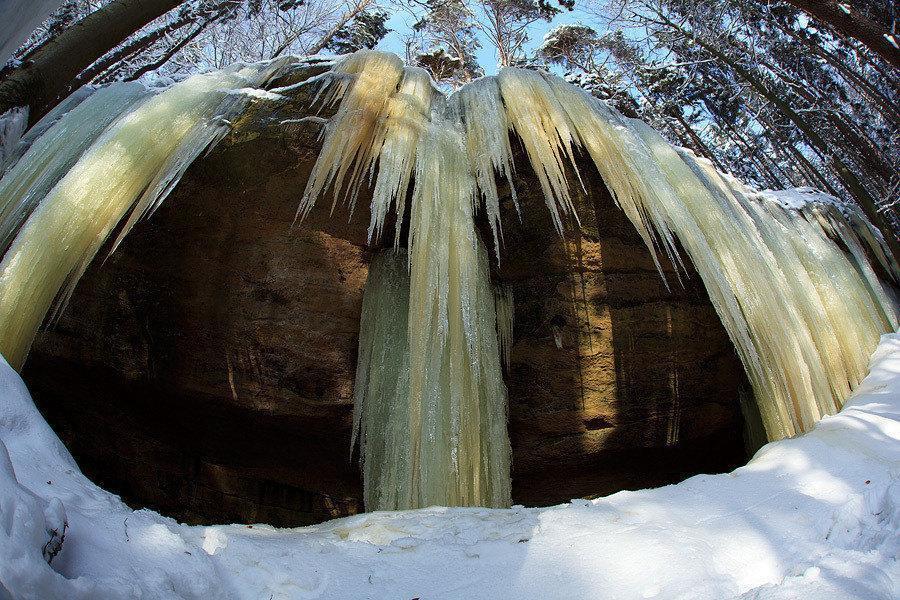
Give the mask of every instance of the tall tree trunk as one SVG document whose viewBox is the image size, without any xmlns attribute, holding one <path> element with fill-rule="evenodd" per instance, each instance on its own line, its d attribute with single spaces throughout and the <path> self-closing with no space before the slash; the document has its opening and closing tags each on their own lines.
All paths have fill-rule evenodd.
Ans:
<svg viewBox="0 0 900 600">
<path fill-rule="evenodd" d="M 853 69 L 844 63 L 838 56 L 815 43 L 806 36 L 799 35 L 776 20 L 779 27 L 794 40 L 798 41 L 812 53 L 826 61 L 830 66 L 836 70 L 845 81 L 859 93 L 875 104 L 887 118 L 893 121 L 900 121 L 900 108 L 893 99 L 885 95 L 876 87 Z"/>
<path fill-rule="evenodd" d="M 857 40 L 884 59 L 889 64 L 895 68 L 900 67 L 900 51 L 887 37 L 889 33 L 877 24 L 870 20 L 849 2 L 839 2 L 835 0 L 788 0 L 789 3 L 824 23 L 841 36 Z"/>
<path fill-rule="evenodd" d="M 766 133 L 766 137 L 777 142 L 772 146 L 786 152 L 793 160 L 796 167 L 805 178 L 811 187 L 822 186 L 827 192 L 836 197 L 840 195 L 827 179 L 806 157 L 784 133 L 779 130 L 773 122 L 760 115 L 756 117 L 756 120 Z"/>
<path fill-rule="evenodd" d="M 672 107 L 666 112 L 671 116 L 681 125 L 685 132 L 689 137 L 693 145 L 701 155 L 712 161 L 716 168 L 721 171 L 726 170 L 712 151 L 687 121 L 684 117 L 679 107 Z"/>
<path fill-rule="evenodd" d="M 152 47 L 156 42 L 190 24 L 190 19 L 184 18 L 154 30 L 143 36 L 129 43 L 118 48 L 113 52 L 107 53 L 102 59 L 95 62 L 87 69 L 79 74 L 73 82 L 71 88 L 75 89 L 93 81 L 104 83 L 105 75 L 115 73 L 122 62 Z"/>
<path fill-rule="evenodd" d="M 170 48 L 157 60 L 151 63 L 144 65 L 127 77 L 127 81 L 133 81 L 139 78 L 146 73 L 157 69 L 167 62 L 185 46 L 197 37 L 213 20 L 208 20 L 201 24 L 192 31 L 187 34 L 184 38 Z"/>
<path fill-rule="evenodd" d="M 761 64 L 766 67 L 777 77 L 787 84 L 788 88 L 798 95 L 801 100 L 807 103 L 806 111 L 811 113 L 814 108 L 817 114 L 826 121 L 836 132 L 829 136 L 834 144 L 847 150 L 863 174 L 871 179 L 880 179 L 886 186 L 896 171 L 885 163 L 875 143 L 862 131 L 854 131 L 855 124 L 845 115 L 834 109 L 820 107 L 827 101 L 817 94 L 812 93 L 806 83 L 787 74 L 782 70 L 763 60 Z M 814 118 L 811 123 L 817 123 Z M 828 129 L 822 129 L 823 133 Z"/>
<path fill-rule="evenodd" d="M 728 132 L 729 136 L 753 163 L 762 177 L 773 187 L 785 187 L 784 182 L 767 163 L 765 154 L 759 152 L 759 148 L 754 146 L 738 129 L 728 122 L 724 122 L 724 129 Z M 793 180 L 776 163 L 772 162 L 772 165 L 780 171 L 787 182 L 793 186 Z"/>
<path fill-rule="evenodd" d="M 54 106 L 69 89 L 72 82 L 81 72 L 143 26 L 181 4 L 183 0 L 114 0 L 64 31 L 32 55 L 28 63 L 8 75 L 0 84 L 0 113 L 16 106 L 30 106 L 32 120 L 36 120 Z"/>
</svg>

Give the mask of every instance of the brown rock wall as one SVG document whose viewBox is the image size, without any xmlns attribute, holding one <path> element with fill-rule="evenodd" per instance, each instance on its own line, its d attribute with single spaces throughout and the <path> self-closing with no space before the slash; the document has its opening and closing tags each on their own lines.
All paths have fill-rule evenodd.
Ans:
<svg viewBox="0 0 900 600">
<path fill-rule="evenodd" d="M 39 404 L 89 476 L 136 506 L 148 506 L 189 522 L 263 522 L 295 526 L 362 510 L 358 467 L 348 459 L 359 310 L 370 252 L 364 244 L 368 210 L 358 210 L 352 219 L 341 208 L 329 219 L 330 202 L 322 200 L 307 222 L 292 228 L 297 205 L 317 149 L 315 123 L 281 123 L 300 114 L 308 95 L 278 105 L 260 104 L 215 151 L 192 166 L 175 192 L 152 218 L 136 227 L 116 253 L 90 267 L 58 325 L 40 336 L 23 372 Z M 554 232 L 533 176 L 520 160 L 518 188 L 524 219 L 520 224 L 507 197 L 503 206 L 506 243 L 494 277 L 513 285 L 516 301 L 515 342 L 507 382 L 510 393 L 510 431 L 514 452 L 514 501 L 531 504 L 555 503 L 574 497 L 671 482 L 697 472 L 730 469 L 743 459 L 737 391 L 745 376 L 696 275 L 679 284 L 667 263 L 668 291 L 638 237 L 587 164 L 581 166 L 590 194 L 576 193 L 582 230 L 570 226 L 564 241 Z"/>
</svg>

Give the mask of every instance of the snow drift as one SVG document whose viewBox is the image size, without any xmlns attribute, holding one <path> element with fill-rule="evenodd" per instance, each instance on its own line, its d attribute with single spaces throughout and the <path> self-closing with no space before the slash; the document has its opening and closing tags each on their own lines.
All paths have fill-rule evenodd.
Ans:
<svg viewBox="0 0 900 600">
<path fill-rule="evenodd" d="M 900 519 L 900 334 L 884 335 L 870 363 L 870 372 L 838 415 L 822 419 L 808 435 L 768 444 L 745 466 L 725 475 L 697 475 L 677 485 L 540 509 L 431 508 L 391 513 L 369 513 L 304 528 L 279 530 L 263 525 L 184 526 L 148 510 L 130 510 L 118 498 L 89 482 L 34 406 L 20 377 L 4 362 L 0 366 L 0 596 L 20 599 L 173 598 L 474 598 L 756 598 L 897 598 L 900 575 L 896 560 Z"/>
</svg>

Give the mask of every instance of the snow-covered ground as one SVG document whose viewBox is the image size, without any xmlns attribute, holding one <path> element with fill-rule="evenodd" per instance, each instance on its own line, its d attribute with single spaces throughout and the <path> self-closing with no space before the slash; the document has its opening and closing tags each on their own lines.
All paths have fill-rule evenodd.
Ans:
<svg viewBox="0 0 900 600">
<path fill-rule="evenodd" d="M 422 598 L 592 598 L 899 598 L 900 494 L 900 334 L 885 335 L 872 359 L 871 372 L 839 415 L 825 419 L 807 436 L 766 445 L 748 465 L 725 475 L 696 476 L 677 485 L 538 509 L 516 507 L 506 510 L 433 508 L 406 512 L 365 514 L 299 529 L 281 530 L 264 525 L 186 526 L 147 510 L 132 511 L 116 497 L 89 483 L 34 406 L 21 379 L 3 362 L 0 372 L 0 597 L 49 599 L 162 598 L 341 598 Z M 52 553 L 64 520 L 69 523 L 61 549 L 49 565 L 43 555 Z"/>
</svg>

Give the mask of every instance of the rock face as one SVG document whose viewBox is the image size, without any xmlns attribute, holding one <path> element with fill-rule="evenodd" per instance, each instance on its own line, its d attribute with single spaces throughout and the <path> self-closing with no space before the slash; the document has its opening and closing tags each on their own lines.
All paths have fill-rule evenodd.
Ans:
<svg viewBox="0 0 900 600">
<path fill-rule="evenodd" d="M 349 447 L 358 322 L 370 251 L 365 244 L 367 209 L 351 217 L 339 207 L 329 219 L 330 202 L 323 200 L 306 222 L 292 228 L 297 205 L 317 151 L 318 123 L 282 123 L 305 113 L 310 97 L 302 93 L 279 104 L 261 103 L 214 152 L 191 167 L 179 187 L 152 218 L 136 227 L 116 253 L 90 267 L 58 325 L 40 335 L 23 372 L 42 411 L 64 439 L 87 475 L 135 506 L 147 506 L 187 522 L 267 522 L 276 525 L 300 525 L 362 511 L 360 473 Z M 668 291 L 639 238 L 586 163 L 581 168 L 588 192 L 575 198 L 582 228 L 570 227 L 562 240 L 554 231 L 534 177 L 520 160 L 518 191 L 524 219 L 520 223 L 508 198 L 503 202 L 505 243 L 494 277 L 512 285 L 517 305 L 512 363 L 508 375 L 515 503 L 542 504 L 676 481 L 693 473 L 731 469 L 744 459 L 738 394 L 746 382 L 734 351 L 696 275 L 680 285 L 667 264 Z"/>
</svg>

